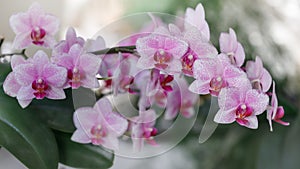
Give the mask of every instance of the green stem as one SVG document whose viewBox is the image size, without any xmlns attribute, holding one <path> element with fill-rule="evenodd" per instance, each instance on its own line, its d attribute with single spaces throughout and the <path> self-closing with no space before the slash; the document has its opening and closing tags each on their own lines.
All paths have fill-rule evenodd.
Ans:
<svg viewBox="0 0 300 169">
<path fill-rule="evenodd" d="M 22 55 L 22 56 L 26 57 L 25 53 L 25 49 L 24 48 L 21 52 L 13 53 L 5 54 L 1 54 L 0 57 L 1 58 L 8 56 L 18 55 Z"/>
<path fill-rule="evenodd" d="M 123 53 L 132 53 L 132 54 L 136 52 L 136 46 L 122 46 L 118 47 L 108 48 L 105 49 L 92 52 L 91 53 L 96 55 L 107 54 L 116 54 L 120 52 Z M 0 58 L 7 56 L 20 55 L 26 56 L 25 53 L 25 49 L 20 53 L 16 53 L 2 54 L 1 53 Z M 0 38 L 0 44 L 1 42 L 2 38 L 1 40 Z"/>
<path fill-rule="evenodd" d="M 4 37 L 0 36 L 0 48 L 1 48 L 4 41 Z"/>
<path fill-rule="evenodd" d="M 136 46 L 120 46 L 118 47 L 108 48 L 101 50 L 93 52 L 90 53 L 97 55 L 106 54 L 115 54 L 120 52 L 123 53 L 135 53 L 136 51 Z"/>
<path fill-rule="evenodd" d="M 97 80 L 111 80 L 113 78 L 109 77 L 100 77 L 102 78 L 97 78 Z"/>
</svg>

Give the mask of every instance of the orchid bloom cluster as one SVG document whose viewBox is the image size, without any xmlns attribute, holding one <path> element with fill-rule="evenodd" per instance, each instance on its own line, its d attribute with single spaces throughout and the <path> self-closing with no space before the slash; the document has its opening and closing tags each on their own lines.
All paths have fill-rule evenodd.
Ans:
<svg viewBox="0 0 300 169">
<path fill-rule="evenodd" d="M 257 56 L 255 61 L 248 61 L 245 65 L 245 55 L 243 47 L 238 41 L 234 29 L 229 29 L 229 33 L 221 33 L 219 41 L 220 45 L 220 53 L 210 42 L 210 32 L 205 17 L 203 6 L 199 3 L 195 9 L 188 8 L 185 14 L 184 25 L 166 24 L 161 22 L 156 26 L 144 28 L 148 33 L 141 32 L 119 43 L 120 47 L 135 46 L 135 51 L 120 51 L 113 53 L 102 53 L 98 51 L 105 51 L 105 43 L 103 38 L 98 37 L 94 40 L 85 40 L 77 35 L 73 28 L 68 28 L 65 39 L 56 43 L 55 36 L 59 26 L 58 18 L 43 11 L 39 4 L 34 3 L 27 12 L 15 14 L 10 19 L 10 24 L 16 35 L 13 45 L 14 49 L 25 49 L 33 45 L 51 49 L 52 53 L 50 57 L 42 50 L 37 51 L 32 57 L 26 58 L 20 55 L 14 55 L 11 59 L 12 72 L 8 75 L 3 85 L 4 92 L 11 97 L 16 97 L 22 109 L 28 107 L 33 99 L 62 99 L 66 97 L 64 89 L 71 88 L 75 90 L 81 87 L 95 89 L 104 95 L 108 93 L 115 96 L 121 93 L 127 93 L 138 96 L 139 115 L 127 119 L 114 111 L 113 106 L 106 96 L 97 101 L 94 107 L 81 107 L 75 111 L 73 119 L 76 129 L 71 139 L 76 142 L 100 145 L 113 150 L 118 149 L 118 138 L 126 133 L 130 133 L 134 149 L 140 150 L 144 146 L 144 141 L 154 146 L 158 145 L 154 138 L 159 132 L 154 123 L 158 117 L 155 109 L 151 108 L 154 104 L 161 108 L 165 109 L 164 120 L 174 120 L 179 114 L 187 118 L 194 116 L 197 103 L 200 95 L 205 95 L 209 94 L 213 97 L 218 97 L 219 110 L 213 121 L 224 124 L 236 122 L 243 126 L 254 129 L 258 128 L 257 116 L 265 112 L 272 131 L 272 120 L 286 126 L 290 124 L 281 120 L 284 115 L 284 108 L 278 105 L 274 82 L 270 101 L 268 91 L 272 84 L 272 78 L 267 70 L 263 66 L 261 59 Z M 184 76 L 195 78 L 190 85 Z M 100 80 L 96 78 L 100 76 Z"/>
</svg>

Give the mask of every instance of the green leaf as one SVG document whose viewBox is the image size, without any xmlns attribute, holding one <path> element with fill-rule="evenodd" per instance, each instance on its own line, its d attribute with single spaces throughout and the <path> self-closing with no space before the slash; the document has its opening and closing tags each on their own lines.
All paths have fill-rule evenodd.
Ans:
<svg viewBox="0 0 300 169">
<path fill-rule="evenodd" d="M 48 99 L 38 100 L 34 100 L 29 107 L 30 110 L 34 112 L 49 125 L 52 129 L 68 133 L 72 133 L 75 131 L 75 127 L 73 123 L 73 113 L 75 112 L 75 108 L 90 106 L 91 108 L 96 102 L 96 98 L 95 94 L 91 89 L 81 88 L 73 90 L 71 89 L 66 89 L 65 91 L 66 95 L 66 99 L 62 100 L 52 100 Z"/>
<path fill-rule="evenodd" d="M 5 95 L 1 87 L 0 92 L 0 145 L 4 147 L 9 151 L 26 166 L 31 169 L 57 169 L 58 163 L 58 151 L 56 141 L 54 136 L 50 129 L 45 125 L 36 117 L 35 113 L 29 112 L 26 108 L 25 110 L 21 108 L 15 99 Z"/>
<path fill-rule="evenodd" d="M 0 84 L 2 84 L 6 78 L 7 76 L 11 71 L 11 67 L 9 63 L 0 63 Z"/>
<path fill-rule="evenodd" d="M 50 128 L 64 132 L 72 133 L 75 129 L 75 127 L 73 123 L 73 114 L 75 110 L 74 109 L 72 98 L 72 89 L 67 89 L 69 90 L 65 90 L 67 99 L 61 100 L 52 100 L 48 99 L 38 100 L 34 100 L 30 106 L 28 108 L 37 115 L 44 121 L 48 124 Z"/>
<path fill-rule="evenodd" d="M 73 167 L 77 168 L 96 169 L 105 169 L 111 167 L 113 163 L 114 155 L 111 153 L 102 149 L 101 147 L 88 144 L 81 144 L 71 141 L 71 134 L 64 133 L 57 131 L 55 131 L 55 135 L 57 140 L 57 142 L 59 149 L 60 158 L 59 161 L 63 164 Z"/>
<path fill-rule="evenodd" d="M 290 129 L 285 138 L 283 146 L 282 158 L 282 166 L 279 168 L 290 169 L 299 169 L 300 163 L 299 157 L 300 155 L 300 134 L 299 136 L 300 130 L 300 116 L 298 116 L 298 119 L 291 123 Z"/>
</svg>

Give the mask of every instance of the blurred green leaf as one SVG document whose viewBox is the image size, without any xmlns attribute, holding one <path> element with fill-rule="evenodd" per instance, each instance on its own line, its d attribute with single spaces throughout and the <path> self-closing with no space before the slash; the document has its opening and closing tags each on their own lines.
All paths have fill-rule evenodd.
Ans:
<svg viewBox="0 0 300 169">
<path fill-rule="evenodd" d="M 57 169 L 58 163 L 58 151 L 55 138 L 51 130 L 38 119 L 35 114 L 27 110 L 21 109 L 16 100 L 4 94 L 3 90 L 1 87 L 0 94 L 0 145 L 4 147 L 9 151 L 27 167 L 33 169 Z"/>
<path fill-rule="evenodd" d="M 281 160 L 282 158 L 282 164 L 281 168 L 288 169 L 299 169 L 300 165 L 300 159 L 299 161 L 300 151 L 300 116 L 298 116 L 298 119 L 293 122 L 295 123 L 291 123 L 291 127 L 285 138 L 284 142 L 282 155 Z"/>
<path fill-rule="evenodd" d="M 261 140 L 260 148 L 258 153 L 257 160 L 257 169 L 264 169 L 268 168 L 277 169 L 281 169 L 280 163 L 281 159 L 282 141 L 283 143 L 284 136 L 283 138 L 283 133 L 278 130 L 274 131 L 276 132 L 266 132 L 263 136 Z"/>
<path fill-rule="evenodd" d="M 81 144 L 71 141 L 71 134 L 64 133 L 57 131 L 55 131 L 55 135 L 58 143 L 60 157 L 59 161 L 64 164 L 73 167 L 77 168 L 96 169 L 105 169 L 111 167 L 113 163 L 114 155 L 102 149 L 101 147 L 88 144 Z"/>
</svg>

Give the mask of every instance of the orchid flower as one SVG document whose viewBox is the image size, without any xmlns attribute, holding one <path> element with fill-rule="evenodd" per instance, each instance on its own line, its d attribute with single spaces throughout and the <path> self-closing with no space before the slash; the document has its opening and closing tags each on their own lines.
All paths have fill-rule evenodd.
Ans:
<svg viewBox="0 0 300 169">
<path fill-rule="evenodd" d="M 72 89 L 76 89 L 80 87 L 81 86 L 88 88 L 95 88 L 99 87 L 99 84 L 97 80 L 96 75 L 98 72 L 100 66 L 101 60 L 99 57 L 90 53 L 85 53 L 85 52 L 82 47 L 78 44 L 74 44 L 70 49 L 68 53 L 56 58 L 54 62 L 61 66 L 65 67 L 68 71 L 68 79 L 67 83 L 65 87 L 72 87 Z"/>
<path fill-rule="evenodd" d="M 58 30 L 59 26 L 59 21 L 55 16 L 45 13 L 44 11 L 38 3 L 33 3 L 30 7 L 27 12 L 19 13 L 11 16 L 9 22 L 10 20 L 10 25 L 16 36 L 13 43 L 14 48 L 19 49 L 23 49 L 27 47 L 31 44 L 42 46 L 48 48 L 52 47 L 56 42 L 54 36 Z"/>
<path fill-rule="evenodd" d="M 272 78 L 270 74 L 263 66 L 262 60 L 257 56 L 254 63 L 254 61 L 248 61 L 246 64 L 246 71 L 247 75 L 250 80 L 252 84 L 253 88 L 257 89 L 260 91 L 267 92 L 271 86 L 272 80 Z"/>
<path fill-rule="evenodd" d="M 275 83 L 273 80 L 273 88 L 271 102 L 271 107 L 267 109 L 267 119 L 269 122 L 270 127 L 270 131 L 273 131 L 272 121 L 274 121 L 282 125 L 287 126 L 289 125 L 289 122 L 285 122 L 281 120 L 284 116 L 284 110 L 282 106 L 278 106 L 278 102 L 275 90 Z"/>
<path fill-rule="evenodd" d="M 231 63 L 239 67 L 240 67 L 243 65 L 245 58 L 245 54 L 244 50 L 242 46 L 237 40 L 236 34 L 234 30 L 230 28 L 229 30 L 229 34 L 227 33 L 221 33 L 219 40 L 220 47 L 221 53 L 223 53 L 227 55 L 230 59 Z"/>
<path fill-rule="evenodd" d="M 138 59 L 136 56 L 132 55 L 128 55 L 128 57 L 121 62 L 117 69 L 114 73 L 113 80 L 112 78 L 113 91 L 115 95 L 119 92 L 117 91 L 125 92 L 123 91 L 128 91 L 130 92 L 129 88 L 132 83 L 133 83 L 135 75 L 137 74 L 139 70 L 136 66 L 137 61 Z M 121 55 L 121 53 L 118 54 Z M 121 56 L 120 57 L 121 59 Z"/>
<path fill-rule="evenodd" d="M 90 143 L 97 145 L 101 145 L 109 149 L 116 150 L 118 149 L 118 137 L 124 134 L 127 129 L 128 125 L 127 120 L 115 112 L 113 112 L 111 104 L 107 98 L 103 98 L 96 102 L 95 107 L 82 107 L 76 110 L 73 116 L 73 119 L 76 129 L 71 138 L 71 140 L 77 142 L 85 144 Z"/>
<path fill-rule="evenodd" d="M 185 14 L 185 29 L 189 29 L 192 27 L 196 27 L 201 33 L 205 38 L 208 42 L 210 38 L 210 32 L 208 24 L 206 20 L 205 19 L 205 12 L 203 7 L 201 3 L 200 3 L 196 6 L 195 10 L 191 8 L 187 8 Z"/>
<path fill-rule="evenodd" d="M 75 28 L 69 27 L 66 34 L 66 39 L 61 41 L 57 44 L 54 46 L 52 56 L 54 57 L 58 57 L 64 54 L 64 53 L 68 53 L 71 48 L 74 44 L 77 44 L 83 47 L 85 43 L 84 39 L 81 37 L 77 37 L 76 32 L 74 29 Z"/>
<path fill-rule="evenodd" d="M 153 146 L 157 146 L 157 144 L 154 139 L 158 131 L 154 126 L 155 125 L 156 115 L 155 111 L 150 109 L 151 110 L 143 111 L 142 113 L 141 111 L 139 116 L 133 118 L 131 122 L 131 134 L 133 143 L 133 147 L 134 151 L 141 151 L 144 145 L 144 141 Z"/>
<path fill-rule="evenodd" d="M 148 69 L 156 68 L 171 74 L 178 73 L 180 72 L 182 67 L 180 60 L 182 56 L 186 53 L 188 47 L 187 43 L 175 37 L 170 34 L 169 30 L 163 27 L 158 27 L 153 33 L 148 36 L 141 38 L 137 39 L 136 47 L 138 52 L 141 56 L 138 61 L 137 65 L 139 68 Z"/>
<path fill-rule="evenodd" d="M 235 120 L 239 124 L 246 127 L 253 129 L 258 129 L 258 124 L 257 115 L 262 114 L 266 109 L 269 101 L 269 97 L 265 94 L 261 93 L 254 89 L 252 89 L 250 83 L 244 84 L 245 88 L 237 88 L 231 87 L 222 89 L 218 97 L 218 102 L 220 109 L 217 113 L 214 119 L 215 122 L 225 124 L 233 123 Z"/>
<path fill-rule="evenodd" d="M 25 61 L 19 56 L 14 56 L 11 64 L 13 69 L 13 73 L 12 71 L 4 83 L 4 89 L 7 94 L 13 97 L 17 97 L 19 104 L 24 108 L 29 105 L 33 98 L 42 99 L 46 97 L 50 99 L 63 99 L 66 97 L 63 89 L 63 85 L 65 84 L 67 76 L 67 70 L 52 63 L 50 61 L 46 53 L 42 51 L 38 51 L 33 57 Z"/>
<path fill-rule="evenodd" d="M 175 25 L 171 24 L 170 23 L 169 28 L 171 35 L 175 36 L 188 44 L 188 48 L 187 52 L 183 55 L 181 59 L 182 67 L 182 73 L 183 73 L 188 76 L 193 76 L 193 65 L 196 60 L 202 58 L 210 57 L 211 58 L 216 57 L 218 53 L 216 49 L 213 45 L 209 43 L 201 33 L 200 30 L 199 30 L 194 27 L 190 27 L 183 32 Z"/>
<path fill-rule="evenodd" d="M 243 83 L 239 83 L 242 81 L 246 81 L 248 80 L 245 73 L 240 69 L 230 64 L 229 60 L 227 56 L 223 54 L 219 54 L 216 58 L 202 58 L 200 59 L 195 61 L 194 66 L 194 77 L 196 80 L 190 85 L 189 90 L 195 93 L 200 94 L 210 94 L 217 97 L 222 88 L 230 86 L 235 87 L 241 87 L 239 86 Z"/>
<path fill-rule="evenodd" d="M 187 81 L 183 78 L 176 76 L 175 80 L 174 82 L 178 83 L 173 87 L 173 91 L 169 92 L 167 98 L 167 103 L 166 110 L 164 114 L 164 118 L 167 120 L 171 120 L 175 118 L 178 113 L 181 113 L 184 117 L 188 118 L 192 117 L 195 113 L 194 107 L 198 99 L 198 95 L 188 90 L 188 85 Z"/>
</svg>

